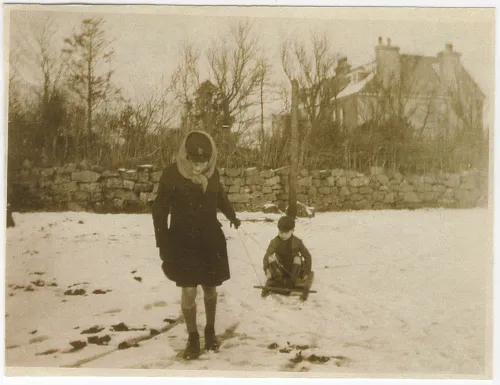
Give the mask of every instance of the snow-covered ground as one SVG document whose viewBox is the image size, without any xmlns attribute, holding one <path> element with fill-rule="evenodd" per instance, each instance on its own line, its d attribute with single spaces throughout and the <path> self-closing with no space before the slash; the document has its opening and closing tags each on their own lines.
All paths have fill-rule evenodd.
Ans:
<svg viewBox="0 0 500 385">
<path fill-rule="evenodd" d="M 492 301 L 492 217 L 486 209 L 460 210 L 438 210 L 413 211 L 372 211 L 321 213 L 312 219 L 299 219 L 296 232 L 312 253 L 315 281 L 308 301 L 302 303 L 299 298 L 274 295 L 264 298 L 255 286 L 265 281 L 261 266 L 264 249 L 276 232 L 276 215 L 256 213 L 239 213 L 244 222 L 237 232 L 222 216 L 221 221 L 227 238 L 232 278 L 220 287 L 216 329 L 226 337 L 219 352 L 206 354 L 196 361 L 185 362 L 177 357 L 186 344 L 185 324 L 172 322 L 180 315 L 180 290 L 164 277 L 155 245 L 151 215 L 99 215 L 88 213 L 45 213 L 13 214 L 17 227 L 7 229 L 6 276 L 6 366 L 13 366 L 193 370 L 193 376 L 200 370 L 241 372 L 305 372 L 322 376 L 403 377 L 489 377 Z M 126 349 L 118 349 L 118 345 L 135 337 L 146 337 L 171 323 L 171 329 Z M 82 349 L 73 349 L 70 341 L 88 342 L 88 337 L 104 337 L 101 345 L 88 343 Z M 203 330 L 205 319 L 201 292 L 198 297 L 199 329 Z M 81 334 L 92 327 L 103 329 L 96 333 Z M 120 323 L 132 330 L 118 332 Z"/>
</svg>

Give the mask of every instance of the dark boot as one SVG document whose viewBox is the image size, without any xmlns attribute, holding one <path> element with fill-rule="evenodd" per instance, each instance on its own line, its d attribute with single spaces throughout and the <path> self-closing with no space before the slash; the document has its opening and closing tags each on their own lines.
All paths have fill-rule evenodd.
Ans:
<svg viewBox="0 0 500 385">
<path fill-rule="evenodd" d="M 220 346 L 215 334 L 214 326 L 208 325 L 205 328 L 204 334 L 205 338 L 205 350 L 209 351 L 209 350 L 217 352 L 218 351 Z"/>
<path fill-rule="evenodd" d="M 296 285 L 298 277 L 300 272 L 301 266 L 298 264 L 293 263 L 290 274 L 290 283 L 292 286 L 292 287 Z"/>
<path fill-rule="evenodd" d="M 189 332 L 188 342 L 183 354 L 183 358 L 187 360 L 197 359 L 200 355 L 200 344 L 199 333 L 197 332 L 191 332 L 190 334 Z"/>
</svg>

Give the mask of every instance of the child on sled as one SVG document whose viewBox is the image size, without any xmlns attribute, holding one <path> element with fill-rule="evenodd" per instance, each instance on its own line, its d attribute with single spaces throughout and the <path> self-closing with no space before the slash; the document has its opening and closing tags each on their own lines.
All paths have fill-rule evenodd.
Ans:
<svg viewBox="0 0 500 385">
<path fill-rule="evenodd" d="M 308 276 L 311 272 L 312 260 L 310 253 L 301 240 L 293 234 L 295 226 L 295 221 L 293 217 L 289 216 L 282 216 L 278 222 L 278 235 L 271 240 L 263 259 L 263 265 L 266 276 L 268 278 L 267 285 L 272 286 L 277 285 L 292 288 L 296 286 L 301 282 L 307 280 Z"/>
</svg>

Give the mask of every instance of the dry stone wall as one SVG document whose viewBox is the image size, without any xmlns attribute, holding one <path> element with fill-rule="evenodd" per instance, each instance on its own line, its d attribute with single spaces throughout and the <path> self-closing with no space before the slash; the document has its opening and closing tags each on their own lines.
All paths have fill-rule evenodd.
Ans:
<svg viewBox="0 0 500 385">
<path fill-rule="evenodd" d="M 362 210 L 376 209 L 411 209 L 429 207 L 467 208 L 487 205 L 488 189 L 488 175 L 474 170 L 458 174 L 406 175 L 385 172 L 379 168 L 372 168 L 370 176 L 355 171 L 335 169 L 330 170 L 300 171 L 297 182 L 297 200 L 307 206 L 314 207 L 316 211 Z M 151 204 L 155 199 L 162 171 L 148 165 L 140 166 L 133 170 L 121 169 L 110 171 L 84 165 L 71 164 L 61 167 L 40 169 L 34 168 L 25 168 L 16 173 L 10 183 L 11 199 L 14 210 L 82 210 L 100 212 L 149 212 Z M 238 168 L 234 169 L 220 169 L 221 183 L 237 211 L 254 211 L 285 210 L 288 198 L 288 169 L 270 170 L 259 170 L 255 168 Z"/>
</svg>

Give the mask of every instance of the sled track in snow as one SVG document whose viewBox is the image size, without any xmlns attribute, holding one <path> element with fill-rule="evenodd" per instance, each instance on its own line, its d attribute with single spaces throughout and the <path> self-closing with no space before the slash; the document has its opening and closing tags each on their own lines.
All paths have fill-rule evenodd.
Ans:
<svg viewBox="0 0 500 385">
<path fill-rule="evenodd" d="M 131 347 L 135 345 L 140 342 L 152 339 L 152 338 L 169 331 L 176 326 L 182 323 L 184 320 L 183 316 L 181 315 L 172 322 L 159 329 L 157 333 L 153 334 L 150 332 L 146 334 L 146 333 L 137 337 L 130 338 L 123 341 L 116 347 L 110 349 L 104 352 L 82 359 L 81 359 L 73 364 L 61 366 L 67 368 L 77 368 L 87 363 L 94 361 L 110 354 L 116 351 L 121 350 L 118 346 L 124 346 Z"/>
</svg>

